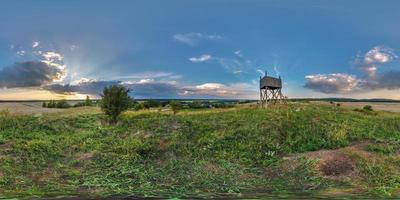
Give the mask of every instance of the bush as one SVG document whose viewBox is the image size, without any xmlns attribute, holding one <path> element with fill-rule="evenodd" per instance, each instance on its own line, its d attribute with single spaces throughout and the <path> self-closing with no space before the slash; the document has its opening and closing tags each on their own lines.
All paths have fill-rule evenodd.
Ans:
<svg viewBox="0 0 400 200">
<path fill-rule="evenodd" d="M 132 99 L 129 95 L 130 90 L 121 85 L 113 85 L 109 87 L 105 87 L 103 90 L 103 94 L 100 96 L 102 97 L 100 105 L 102 110 L 105 114 L 109 116 L 110 123 L 116 123 L 121 113 L 128 109 L 130 105 L 131 105 L 133 100 Z"/>
<path fill-rule="evenodd" d="M 85 105 L 86 106 L 92 106 L 93 104 L 93 103 L 89 96 L 86 96 Z"/>
<path fill-rule="evenodd" d="M 372 106 L 368 105 L 365 105 L 363 108 L 364 110 L 369 111 L 373 111 L 373 110 Z"/>
<path fill-rule="evenodd" d="M 56 102 L 54 100 L 50 100 L 48 104 L 47 103 L 47 108 L 56 108 Z"/>
<path fill-rule="evenodd" d="M 44 102 L 42 103 L 42 107 L 47 108 L 69 108 L 72 106 L 67 102 L 68 101 L 64 99 L 59 101 L 51 100 L 50 99 L 49 103 Z"/>
<path fill-rule="evenodd" d="M 174 114 L 175 115 L 181 108 L 182 110 L 182 106 L 180 102 L 178 101 L 171 101 L 169 104 Z"/>
<path fill-rule="evenodd" d="M 70 108 L 71 106 L 71 105 L 67 103 L 68 102 L 64 99 L 59 101 L 56 103 L 56 108 Z"/>
</svg>

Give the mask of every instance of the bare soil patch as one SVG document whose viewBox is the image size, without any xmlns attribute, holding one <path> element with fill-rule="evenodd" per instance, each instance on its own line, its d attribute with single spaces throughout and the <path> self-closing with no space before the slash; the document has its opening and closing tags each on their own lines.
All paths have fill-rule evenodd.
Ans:
<svg viewBox="0 0 400 200">
<path fill-rule="evenodd" d="M 354 164 L 351 159 L 344 155 L 340 155 L 342 156 L 337 156 L 325 161 L 325 162 L 320 164 L 320 171 L 326 176 L 336 176 L 347 175 L 351 173 L 354 169 Z"/>
<path fill-rule="evenodd" d="M 323 177 L 338 181 L 344 181 L 349 178 L 356 176 L 356 171 L 355 162 L 352 158 L 347 155 L 350 153 L 355 153 L 363 157 L 371 157 L 373 153 L 369 152 L 365 150 L 366 146 L 370 143 L 366 142 L 363 142 L 346 147 L 338 149 L 330 150 L 321 150 L 310 152 L 288 157 L 287 160 L 296 159 L 302 157 L 304 157 L 317 160 L 317 164 L 316 167 L 319 172 Z"/>
</svg>

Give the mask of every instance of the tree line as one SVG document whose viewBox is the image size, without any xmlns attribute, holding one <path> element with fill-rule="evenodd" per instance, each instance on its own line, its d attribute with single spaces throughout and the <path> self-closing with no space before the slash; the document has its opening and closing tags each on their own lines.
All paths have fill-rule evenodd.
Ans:
<svg viewBox="0 0 400 200">
<path fill-rule="evenodd" d="M 135 101 L 130 95 L 130 89 L 127 88 L 121 85 L 113 85 L 104 88 L 101 95 L 101 100 L 97 101 L 92 101 L 88 95 L 85 101 L 76 103 L 72 105 L 66 100 L 57 100 L 59 101 L 51 100 L 48 102 L 43 102 L 42 106 L 46 108 L 68 108 L 72 107 L 95 106 L 100 106 L 101 110 L 108 116 L 110 123 L 116 123 L 121 113 L 129 109 L 138 110 L 154 108 L 161 109 L 165 107 L 169 107 L 173 112 L 174 115 L 180 110 L 184 108 L 191 109 L 214 108 L 224 108 L 233 107 L 234 105 L 233 101 L 220 102 L 216 101 L 198 100 L 189 101 L 167 100 L 155 100 Z"/>
</svg>

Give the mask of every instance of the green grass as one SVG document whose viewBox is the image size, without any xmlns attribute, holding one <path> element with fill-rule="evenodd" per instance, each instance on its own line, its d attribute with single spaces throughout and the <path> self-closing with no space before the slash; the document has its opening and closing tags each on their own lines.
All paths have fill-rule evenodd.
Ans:
<svg viewBox="0 0 400 200">
<path fill-rule="evenodd" d="M 336 187 L 361 187 L 364 194 L 396 195 L 399 188 L 400 161 L 392 144 L 397 144 L 400 139 L 400 114 L 377 112 L 375 116 L 334 106 L 327 106 L 308 104 L 291 104 L 264 109 L 246 107 L 184 111 L 174 115 L 168 113 L 144 111 L 137 112 L 131 111 L 124 114 L 120 122 L 113 127 L 104 123 L 104 116 L 95 109 L 68 109 L 62 114 L 57 113 L 40 116 L 15 116 L 5 112 L 0 114 L 0 197 L 22 197 L 65 195 L 84 195 L 99 196 L 133 194 L 143 196 L 181 197 L 190 196 L 211 196 L 223 193 L 233 195 L 256 192 L 273 194 L 292 193 L 314 193 Z M 361 178 L 342 182 L 329 179 L 320 175 L 314 159 L 304 158 L 285 160 L 286 156 L 322 149 L 337 149 L 360 141 L 380 141 L 367 149 L 377 157 L 376 162 L 372 163 L 366 157 L 352 156 L 357 162 L 357 170 Z"/>
</svg>

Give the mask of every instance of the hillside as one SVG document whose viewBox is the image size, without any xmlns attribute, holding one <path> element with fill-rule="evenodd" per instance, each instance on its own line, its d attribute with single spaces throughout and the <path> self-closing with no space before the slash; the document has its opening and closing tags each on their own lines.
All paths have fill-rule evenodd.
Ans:
<svg viewBox="0 0 400 200">
<path fill-rule="evenodd" d="M 333 105 L 320 105 L 304 103 L 296 103 L 263 109 L 246 106 L 224 109 L 185 110 L 175 115 L 165 111 L 129 111 L 123 115 L 121 122 L 113 127 L 104 123 L 104 116 L 95 108 L 73 108 L 57 113 L 49 113 L 41 115 L 13 115 L 3 111 L 0 115 L 0 197 L 26 197 L 39 196 L 44 197 L 64 195 L 102 197 L 112 195 L 179 197 L 229 196 L 250 197 L 274 195 L 286 195 L 338 196 L 361 195 L 398 196 L 400 186 L 400 113 L 355 111 Z"/>
</svg>

